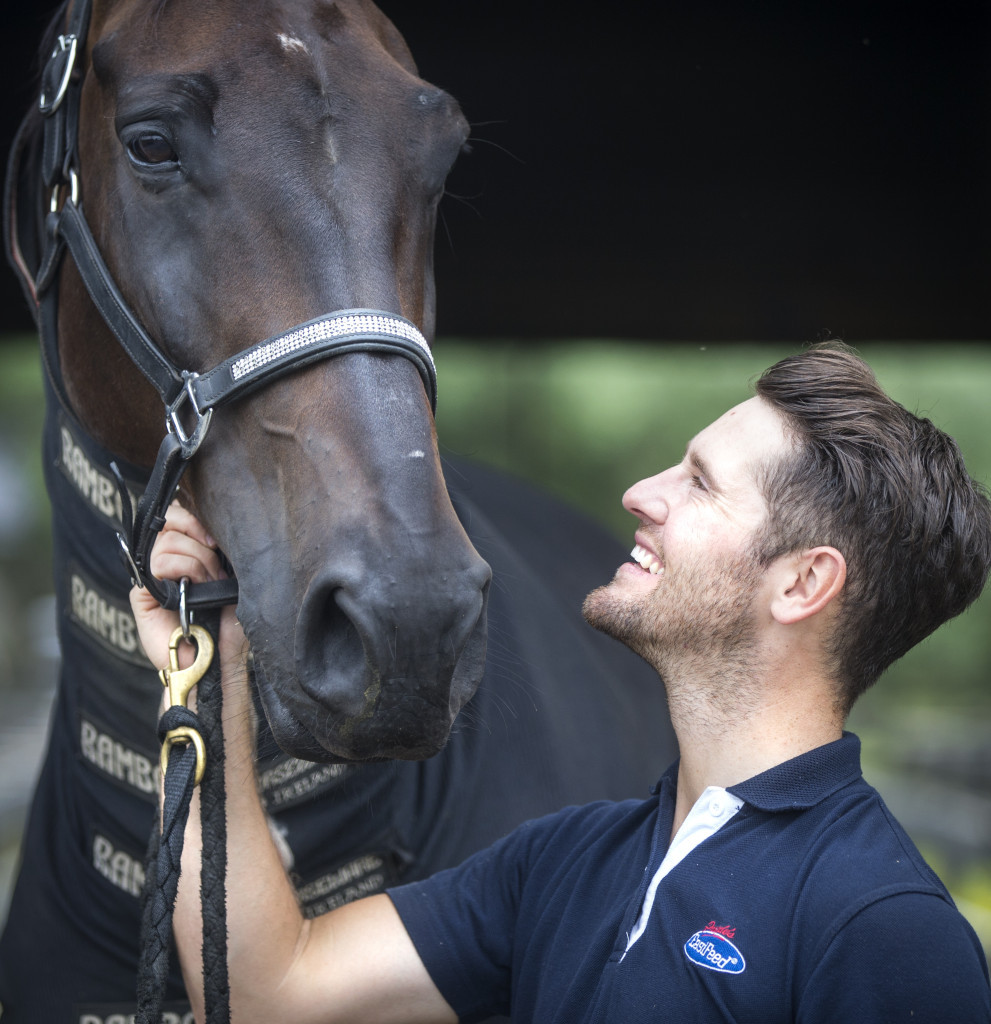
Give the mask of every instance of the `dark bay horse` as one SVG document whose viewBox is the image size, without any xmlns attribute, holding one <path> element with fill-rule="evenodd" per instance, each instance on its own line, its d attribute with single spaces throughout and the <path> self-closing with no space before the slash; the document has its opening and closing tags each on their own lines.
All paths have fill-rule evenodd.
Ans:
<svg viewBox="0 0 991 1024">
<path fill-rule="evenodd" d="M 81 100 L 78 170 L 83 209 L 111 275 L 152 338 L 183 369 L 203 372 L 246 347 L 332 310 L 367 307 L 398 312 L 430 333 L 434 319 L 430 256 L 434 215 L 448 170 L 466 138 L 467 125 L 452 98 L 421 81 L 400 37 L 370 3 L 222 4 L 105 0 L 93 6 Z M 445 496 L 427 398 L 408 360 L 350 353 L 299 371 L 218 415 L 184 482 L 183 496 L 210 526 L 246 582 L 238 610 L 253 646 L 268 717 L 284 748 L 319 761 L 430 755 L 443 745 L 454 716 L 481 678 L 484 642 L 483 596 L 489 573 L 470 545 Z M 59 356 L 68 402 L 93 437 L 118 455 L 145 466 L 153 462 L 162 432 L 162 406 L 135 373 L 66 260 L 60 285 Z"/>
<path fill-rule="evenodd" d="M 245 351 L 260 357 L 345 310 L 370 309 L 430 340 L 434 321 L 432 233 L 447 173 L 468 134 L 455 100 L 421 80 L 400 34 L 372 3 L 352 0 L 95 0 L 72 63 L 68 28 L 84 0 L 68 0 L 45 46 L 68 71 L 45 83 L 47 107 L 64 84 L 78 94 L 78 144 L 54 155 L 46 130 L 53 112 L 28 114 L 11 156 L 6 204 L 8 253 L 44 326 L 48 304 L 57 298 L 57 328 L 46 351 L 45 472 L 53 508 L 54 556 L 63 664 L 49 747 L 25 837 L 23 862 L 0 952 L 0 990 L 5 1021 L 123 1021 L 131 1011 L 143 843 L 151 825 L 157 788 L 154 728 L 160 685 L 136 644 L 116 533 L 126 508 L 108 467 L 114 461 L 130 494 L 154 489 L 164 430 L 162 399 L 118 343 L 125 307 L 168 362 L 186 371 L 174 401 L 195 407 L 197 446 L 179 495 L 207 524 L 237 572 L 239 617 L 251 642 L 262 717 L 259 778 L 308 914 L 452 864 L 526 818 L 574 801 L 639 794 L 665 765 L 673 750 L 657 678 L 622 647 L 586 629 L 578 614 L 584 592 L 607 579 L 623 554 L 600 530 L 547 497 L 469 464 L 440 466 L 423 355 L 365 346 L 294 363 L 288 375 L 253 382 L 202 426 L 196 387 Z M 82 254 L 51 247 L 52 222 L 67 211 L 87 228 L 115 287 L 101 302 L 79 271 Z M 171 1013 L 183 1019 L 182 986 L 175 978 Z M 174 409 L 169 431 L 188 441 Z"/>
</svg>

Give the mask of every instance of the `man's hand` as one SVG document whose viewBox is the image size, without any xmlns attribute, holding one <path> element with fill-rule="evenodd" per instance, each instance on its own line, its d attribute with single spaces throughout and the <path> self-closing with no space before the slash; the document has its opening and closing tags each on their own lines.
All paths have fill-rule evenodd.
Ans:
<svg viewBox="0 0 991 1024">
<path fill-rule="evenodd" d="M 216 543 L 196 517 L 173 501 L 167 513 L 165 526 L 155 542 L 151 559 L 151 571 L 156 578 L 178 580 L 188 577 L 193 584 L 226 578 L 216 547 Z M 162 608 L 146 588 L 133 587 L 130 593 L 130 600 L 142 646 L 153 666 L 159 668 L 169 665 L 169 639 L 179 623 L 179 614 Z M 220 654 L 223 664 L 242 657 L 245 647 L 244 636 L 231 608 L 224 608 L 221 618 Z M 193 663 L 194 651 L 190 644 L 181 644 L 179 650 L 180 666 L 184 668 Z"/>
</svg>

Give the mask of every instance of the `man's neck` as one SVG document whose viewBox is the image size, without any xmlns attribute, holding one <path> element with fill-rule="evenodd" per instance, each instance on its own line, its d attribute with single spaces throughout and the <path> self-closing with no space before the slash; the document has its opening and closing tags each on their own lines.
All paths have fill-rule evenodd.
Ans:
<svg viewBox="0 0 991 1024">
<path fill-rule="evenodd" d="M 832 699 L 829 683 L 810 679 L 798 685 L 750 687 L 744 701 L 736 693 L 728 704 L 702 682 L 668 681 L 669 704 L 680 751 L 677 797 L 671 839 L 705 789 L 710 786 L 730 787 L 784 762 L 842 737 L 843 719 Z"/>
</svg>

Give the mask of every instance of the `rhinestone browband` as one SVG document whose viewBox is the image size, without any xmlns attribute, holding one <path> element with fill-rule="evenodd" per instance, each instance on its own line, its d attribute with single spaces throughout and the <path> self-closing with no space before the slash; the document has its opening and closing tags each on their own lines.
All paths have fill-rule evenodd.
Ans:
<svg viewBox="0 0 991 1024">
<path fill-rule="evenodd" d="M 262 344 L 235 361 L 231 366 L 231 374 L 234 380 L 238 380 L 284 357 L 331 339 L 354 335 L 389 336 L 401 338 L 418 346 L 432 366 L 433 361 L 428 344 L 420 331 L 413 325 L 397 318 L 374 314 L 348 314 L 338 317 L 326 318 L 293 330 L 282 336 Z"/>
</svg>

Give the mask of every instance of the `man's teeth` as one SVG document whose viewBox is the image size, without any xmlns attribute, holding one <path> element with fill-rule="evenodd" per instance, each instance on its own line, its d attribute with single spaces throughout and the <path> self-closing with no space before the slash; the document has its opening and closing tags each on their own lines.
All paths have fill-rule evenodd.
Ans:
<svg viewBox="0 0 991 1024">
<path fill-rule="evenodd" d="M 631 553 L 631 558 L 641 566 L 646 571 L 654 575 L 663 573 L 663 565 L 653 554 L 638 544 L 633 549 Z"/>
</svg>

